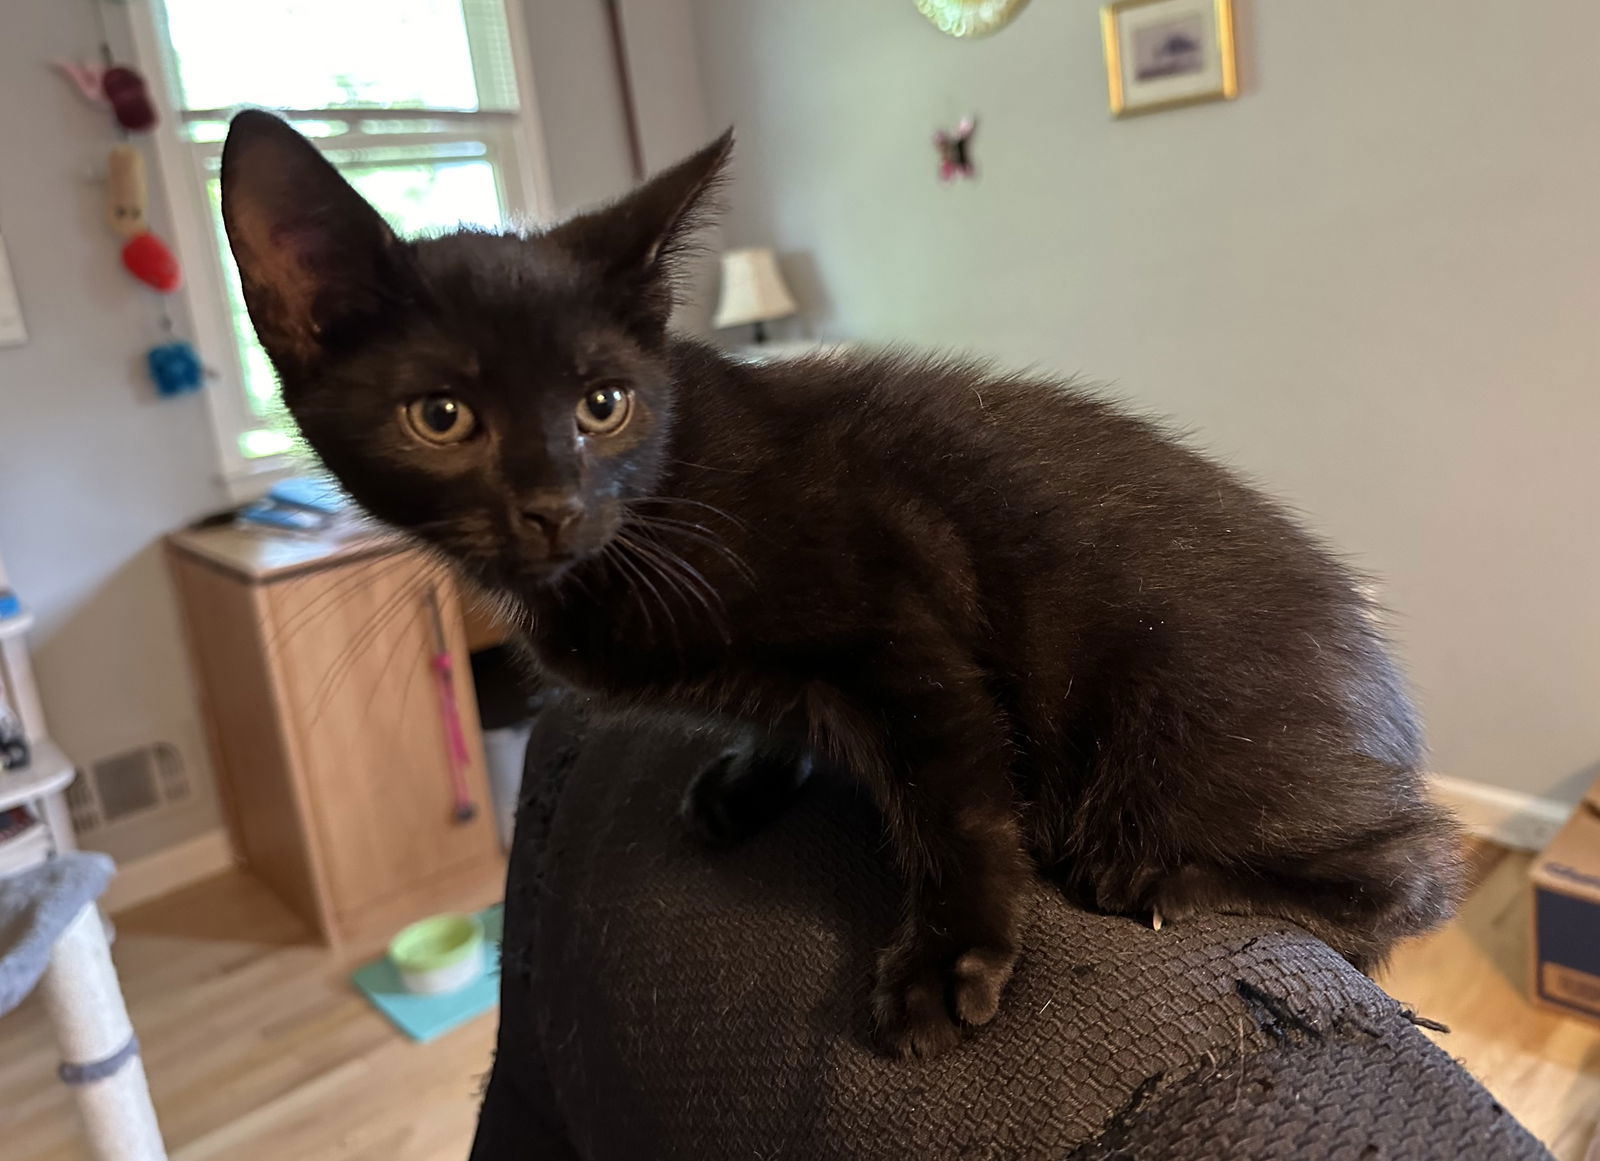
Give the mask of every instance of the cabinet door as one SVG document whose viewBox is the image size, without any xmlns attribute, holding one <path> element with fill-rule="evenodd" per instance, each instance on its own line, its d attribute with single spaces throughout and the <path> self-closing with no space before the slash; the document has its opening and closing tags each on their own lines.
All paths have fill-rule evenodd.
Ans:
<svg viewBox="0 0 1600 1161">
<path fill-rule="evenodd" d="M 391 901 L 473 861 L 498 857 L 479 727 L 454 582 L 442 565 L 409 551 L 329 568 L 270 584 L 269 648 L 275 652 L 285 707 L 324 882 L 335 911 L 346 926 L 360 910 Z M 464 776 L 477 816 L 464 822 L 455 818 L 450 740 L 435 660 L 435 601 L 441 617 L 454 666 L 454 701 L 468 755 Z"/>
</svg>

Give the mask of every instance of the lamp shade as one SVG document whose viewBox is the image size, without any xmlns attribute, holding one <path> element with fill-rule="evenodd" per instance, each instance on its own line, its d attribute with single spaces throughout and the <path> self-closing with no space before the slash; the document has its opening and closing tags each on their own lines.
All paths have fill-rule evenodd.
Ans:
<svg viewBox="0 0 1600 1161">
<path fill-rule="evenodd" d="M 798 308 L 779 271 L 774 253 L 769 247 L 736 249 L 725 252 L 721 259 L 721 292 L 713 325 L 722 328 L 774 320 L 795 314 Z"/>
</svg>

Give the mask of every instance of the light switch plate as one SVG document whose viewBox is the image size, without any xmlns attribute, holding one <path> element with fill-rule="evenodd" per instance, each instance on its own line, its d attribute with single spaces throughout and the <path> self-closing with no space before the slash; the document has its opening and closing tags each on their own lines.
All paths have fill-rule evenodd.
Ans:
<svg viewBox="0 0 1600 1161">
<path fill-rule="evenodd" d="M 0 237 L 0 346 L 19 345 L 27 341 L 27 334 L 23 321 L 20 304 L 9 264 L 4 239 Z"/>
</svg>

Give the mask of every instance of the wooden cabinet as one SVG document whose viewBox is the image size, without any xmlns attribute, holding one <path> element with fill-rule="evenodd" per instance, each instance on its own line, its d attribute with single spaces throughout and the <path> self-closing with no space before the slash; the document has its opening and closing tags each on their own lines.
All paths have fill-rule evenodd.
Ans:
<svg viewBox="0 0 1600 1161">
<path fill-rule="evenodd" d="M 461 612 L 454 580 L 439 562 L 387 540 L 319 542 L 225 528 L 181 533 L 169 540 L 170 557 L 183 603 L 231 834 L 240 858 L 331 943 L 366 945 L 384 940 L 405 923 L 438 910 L 486 905 L 503 889 L 504 865 L 495 833 Z M 465 790 L 477 813 L 464 821 L 455 812 L 451 740 L 436 669 L 436 624 L 441 624 L 453 663 L 454 701 L 466 745 Z"/>
</svg>

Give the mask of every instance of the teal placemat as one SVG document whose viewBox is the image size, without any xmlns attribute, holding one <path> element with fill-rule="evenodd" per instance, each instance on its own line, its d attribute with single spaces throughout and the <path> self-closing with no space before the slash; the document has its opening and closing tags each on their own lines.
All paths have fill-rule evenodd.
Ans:
<svg viewBox="0 0 1600 1161">
<path fill-rule="evenodd" d="M 445 995 L 431 996 L 414 995 L 405 991 L 395 969 L 386 956 L 364 966 L 353 974 L 353 982 L 401 1031 L 419 1042 L 427 1042 L 493 1007 L 499 1000 L 500 966 L 500 949 L 503 927 L 503 904 L 496 904 L 480 912 L 486 935 L 486 970 L 479 979 L 459 990 Z"/>
</svg>

